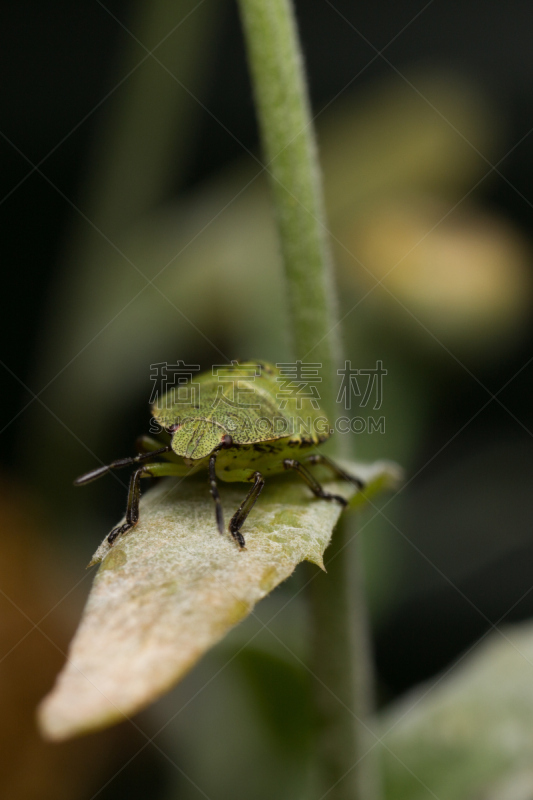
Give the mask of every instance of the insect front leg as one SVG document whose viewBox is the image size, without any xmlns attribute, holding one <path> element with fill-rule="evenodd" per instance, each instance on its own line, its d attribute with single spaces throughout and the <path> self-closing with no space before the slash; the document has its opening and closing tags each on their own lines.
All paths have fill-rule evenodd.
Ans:
<svg viewBox="0 0 533 800">
<path fill-rule="evenodd" d="M 216 462 L 216 453 L 213 453 L 209 460 L 209 471 L 210 489 L 212 497 L 215 503 L 216 520 L 219 533 L 225 535 L 224 519 L 222 506 L 217 484 L 215 468 Z"/>
<path fill-rule="evenodd" d="M 139 468 L 131 475 L 128 493 L 126 516 L 126 522 L 123 524 L 113 529 L 107 538 L 107 542 L 111 545 L 118 537 L 132 529 L 138 521 L 139 517 L 140 485 L 140 481 L 141 477 L 151 477 L 151 473 L 148 467 L 144 466 Z"/>
<path fill-rule="evenodd" d="M 188 474 L 194 470 L 181 464 L 163 463 L 158 462 L 139 467 L 131 476 L 128 493 L 126 516 L 126 522 L 112 530 L 107 538 L 108 544 L 113 544 L 118 537 L 126 533 L 136 525 L 139 520 L 140 482 L 142 478 L 172 476 L 183 476 Z"/>
<path fill-rule="evenodd" d="M 229 526 L 229 531 L 241 548 L 245 548 L 245 542 L 244 538 L 240 532 L 242 526 L 253 507 L 263 488 L 265 483 L 264 479 L 260 472 L 255 472 L 253 475 L 254 484 L 248 493 L 238 509 L 231 519 Z"/>
<path fill-rule="evenodd" d="M 285 459 L 283 463 L 284 469 L 294 469 L 306 482 L 315 496 L 327 500 L 333 500 L 344 506 L 348 505 L 347 500 L 339 495 L 335 495 L 326 491 L 308 470 L 298 461 L 294 459 Z"/>
<path fill-rule="evenodd" d="M 347 482 L 351 483 L 361 490 L 365 488 L 365 483 L 359 478 L 348 473 L 343 470 L 330 459 L 322 454 L 314 454 L 307 457 L 306 461 L 310 464 L 314 465 L 321 464 L 328 467 L 336 476 Z"/>
</svg>

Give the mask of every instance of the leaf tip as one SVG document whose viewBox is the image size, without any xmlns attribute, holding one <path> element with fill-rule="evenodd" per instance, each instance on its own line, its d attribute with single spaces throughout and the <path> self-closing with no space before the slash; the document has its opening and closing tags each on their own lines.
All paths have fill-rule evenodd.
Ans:
<svg viewBox="0 0 533 800">
<path fill-rule="evenodd" d="M 39 733 L 44 740 L 52 742 L 58 742 L 67 739 L 69 735 L 61 721 L 50 707 L 51 694 L 48 694 L 41 702 L 36 710 L 36 722 Z"/>
<path fill-rule="evenodd" d="M 320 568 L 324 573 L 327 573 L 327 570 L 324 564 L 323 559 L 321 555 L 314 555 L 307 558 L 309 562 L 314 564 Z"/>
<path fill-rule="evenodd" d="M 385 460 L 378 463 L 382 470 L 385 480 L 385 488 L 392 489 L 398 489 L 405 480 L 405 470 L 395 462 Z"/>
<path fill-rule="evenodd" d="M 83 686 L 79 681 L 80 674 L 78 669 L 69 674 L 69 663 L 67 663 L 53 688 L 40 702 L 35 713 L 37 729 L 44 740 L 51 742 L 59 742 L 100 730 L 112 724 L 122 721 L 126 716 L 125 712 L 114 702 L 103 694 L 92 681 L 85 680 Z"/>
</svg>

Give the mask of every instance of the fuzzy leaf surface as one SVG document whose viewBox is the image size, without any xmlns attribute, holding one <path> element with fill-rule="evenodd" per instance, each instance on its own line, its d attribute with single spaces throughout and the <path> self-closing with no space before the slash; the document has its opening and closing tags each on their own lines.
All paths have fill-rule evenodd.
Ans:
<svg viewBox="0 0 533 800">
<path fill-rule="evenodd" d="M 78 630 L 71 645 L 66 664 L 50 694 L 41 703 L 38 719 L 44 736 L 59 740 L 110 725 L 134 714 L 169 689 L 190 670 L 203 654 L 254 609 L 254 605 L 291 574 L 300 561 L 309 560 L 323 568 L 322 558 L 342 509 L 338 503 L 313 498 L 306 486 L 289 476 L 269 481 L 244 526 L 247 549 L 241 552 L 229 536 L 221 536 L 216 529 L 213 504 L 206 479 L 165 480 L 142 498 L 139 524 L 110 547 L 104 539 L 90 563 L 101 562 Z M 367 482 L 364 494 L 347 483 L 323 481 L 328 490 L 345 496 L 353 506 L 362 505 L 373 493 L 398 480 L 398 468 L 386 462 L 366 465 L 342 462 L 344 467 Z M 220 490 L 226 521 L 235 512 L 248 488 L 242 484 L 221 484 Z"/>
</svg>

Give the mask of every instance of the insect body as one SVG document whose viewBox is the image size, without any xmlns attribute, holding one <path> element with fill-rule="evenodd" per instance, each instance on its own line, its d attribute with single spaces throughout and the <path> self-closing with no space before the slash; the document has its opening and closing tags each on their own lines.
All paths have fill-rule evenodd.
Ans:
<svg viewBox="0 0 533 800">
<path fill-rule="evenodd" d="M 345 498 L 325 491 L 306 465 L 324 464 L 338 477 L 363 489 L 363 481 L 346 473 L 327 458 L 312 451 L 331 435 L 330 425 L 314 398 L 298 396 L 298 391 L 280 391 L 282 378 L 280 370 L 266 362 L 234 362 L 226 367 L 217 369 L 217 378 L 207 371 L 185 386 L 179 385 L 168 392 L 153 405 L 152 412 L 167 442 L 144 435 L 138 441 L 139 453 L 135 456 L 118 460 L 83 475 L 75 481 L 76 486 L 88 483 L 113 470 L 135 465 L 130 481 L 125 524 L 115 528 L 107 537 L 110 544 L 133 528 L 139 519 L 140 481 L 145 477 L 186 476 L 206 469 L 208 473 L 210 489 L 215 505 L 217 528 L 222 535 L 226 532 L 217 481 L 253 483 L 251 487 L 229 522 L 229 531 L 239 547 L 244 548 L 245 542 L 241 529 L 264 486 L 266 477 L 289 470 L 295 471 L 309 486 L 314 496 L 346 505 Z"/>
</svg>

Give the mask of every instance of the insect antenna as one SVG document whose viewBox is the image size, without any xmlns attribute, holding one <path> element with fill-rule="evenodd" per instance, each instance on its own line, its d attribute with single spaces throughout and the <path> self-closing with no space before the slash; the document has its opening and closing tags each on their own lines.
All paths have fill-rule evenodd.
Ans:
<svg viewBox="0 0 533 800">
<path fill-rule="evenodd" d="M 171 450 L 170 445 L 148 453 L 142 453 L 135 456 L 116 460 L 110 464 L 98 468 L 84 474 L 79 477 L 74 481 L 74 485 L 78 486 L 87 484 L 101 477 L 114 469 L 121 469 L 132 465 L 151 460 L 155 457 Z"/>
</svg>

